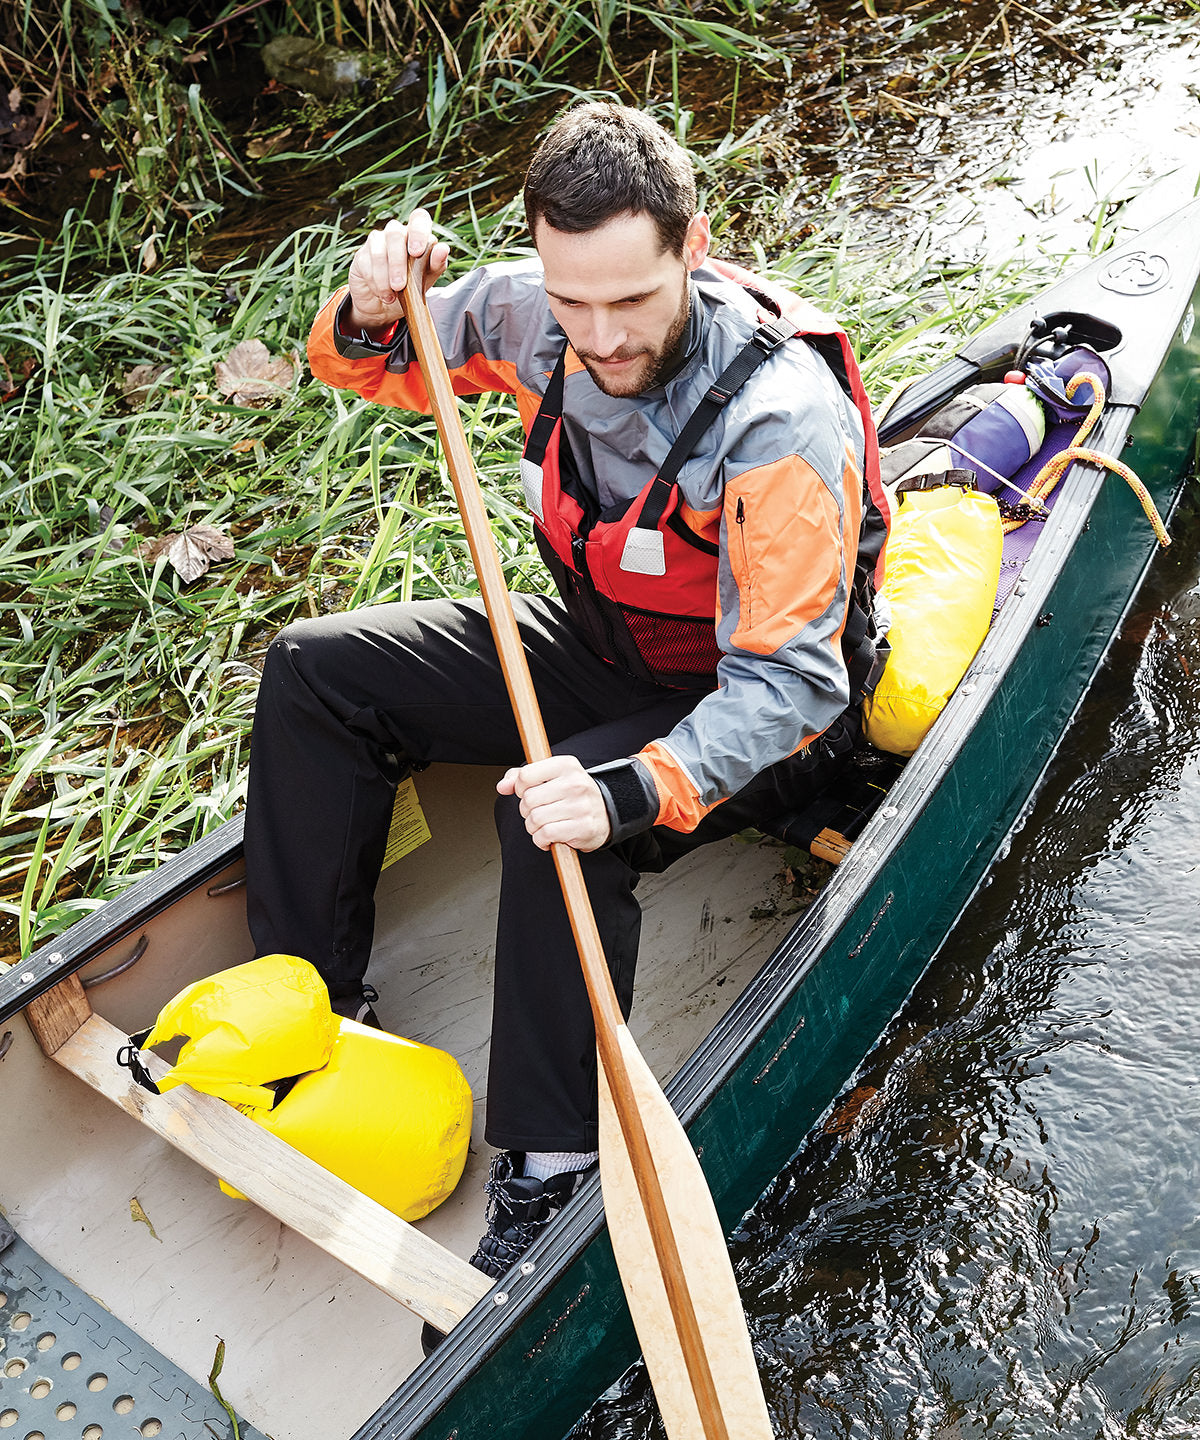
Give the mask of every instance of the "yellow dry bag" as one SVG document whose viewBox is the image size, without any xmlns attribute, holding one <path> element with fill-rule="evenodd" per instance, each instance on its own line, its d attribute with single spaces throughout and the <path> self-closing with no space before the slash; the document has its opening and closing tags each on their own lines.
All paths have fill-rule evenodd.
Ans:
<svg viewBox="0 0 1200 1440">
<path fill-rule="evenodd" d="M 912 755 L 965 673 L 989 628 L 999 579 L 1004 534 L 994 497 L 950 485 L 928 490 L 904 492 L 887 542 L 885 579 L 880 591 L 891 607 L 890 657 L 876 690 L 864 705 L 865 736 L 877 748 L 902 756 Z"/>
<path fill-rule="evenodd" d="M 302 1076 L 272 1110 L 240 1107 L 254 1121 L 405 1220 L 414 1221 L 429 1213 L 454 1190 L 465 1165 L 471 1126 L 472 1100 L 470 1089 L 456 1061 L 443 1051 L 343 1019 L 330 1059 L 321 1070 Z M 222 1182 L 224 1192 L 239 1198 L 239 1193 Z"/>
<path fill-rule="evenodd" d="M 327 988 L 314 967 L 299 958 L 273 954 L 195 982 L 163 1008 L 152 1031 L 122 1051 L 120 1059 L 144 1085 L 162 1092 L 184 1083 L 236 1105 L 249 1118 L 407 1221 L 423 1217 L 450 1194 L 464 1169 L 471 1127 L 472 1093 L 456 1061 L 446 1052 L 338 1018 L 331 1012 Z M 186 1035 L 177 1063 L 154 1084 L 137 1057 L 137 1044 L 149 1047 Z M 221 1182 L 228 1195 L 240 1194 Z"/>
<path fill-rule="evenodd" d="M 327 988 L 313 965 L 294 956 L 270 955 L 205 978 L 186 988 L 163 1008 L 143 1045 L 150 1048 L 182 1035 L 188 1037 L 174 1066 L 157 1082 L 160 1092 L 185 1084 L 233 1103 L 268 1107 L 274 1103 L 274 1092 L 266 1088 L 271 1082 L 322 1067 L 329 1058 L 337 1032 L 337 1022 L 330 1009 Z"/>
</svg>

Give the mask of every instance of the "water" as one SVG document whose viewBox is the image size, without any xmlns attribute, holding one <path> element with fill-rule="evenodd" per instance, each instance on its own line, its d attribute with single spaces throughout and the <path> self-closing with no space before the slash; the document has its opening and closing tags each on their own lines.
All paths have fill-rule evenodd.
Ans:
<svg viewBox="0 0 1200 1440">
<path fill-rule="evenodd" d="M 747 1218 L 732 1248 L 777 1436 L 939 1440 L 1200 1436 L 1200 635 L 1200 499 L 1192 494 L 1173 521 L 1174 547 L 1160 557 L 1012 847 L 846 1092 Z M 835 163 L 843 174 L 831 203 L 872 211 L 881 234 L 932 221 L 939 245 L 966 259 L 1089 244 L 1098 221 L 1115 217 L 1134 230 L 1189 199 L 1200 177 L 1197 35 L 1162 12 L 1110 13 L 1087 40 L 1092 63 L 1040 71 L 1015 59 L 1006 82 L 1003 58 L 982 69 L 986 82 L 949 114 L 922 118 L 897 148 L 893 114 L 864 115 L 835 161 L 821 159 L 832 130 L 808 132 L 819 142 L 791 201 L 797 214 L 828 192 Z M 628 1440 L 661 1434 L 642 1367 L 635 1367 L 575 1428 L 574 1440 Z M 885 186 L 889 166 L 904 169 L 909 183 L 899 200 Z M 1026 62 L 1038 39 L 1029 27 L 1013 54 Z M 797 126 L 801 101 L 787 97 L 779 117 Z"/>
<path fill-rule="evenodd" d="M 962 260 L 1089 248 L 1099 224 L 1118 216 L 1136 230 L 1190 198 L 1200 184 L 1200 22 L 1193 4 L 1153 3 L 1129 6 L 1105 0 L 1069 10 L 1043 11 L 1020 3 L 895 6 L 878 0 L 879 22 L 839 3 L 799 7 L 798 42 L 808 59 L 775 113 L 797 175 L 786 217 L 826 219 L 832 207 L 852 214 L 885 240 L 930 230 L 949 256 Z M 825 62 L 814 78 L 846 78 L 836 99 L 813 104 L 814 58 Z"/>
<path fill-rule="evenodd" d="M 1200 846 L 1200 530 L 1194 495 L 1175 522 L 1178 546 L 1160 560 L 1087 705 L 1011 850 L 843 1098 L 749 1217 L 736 1256 L 780 1434 L 817 1436 L 1196 1436 L 1200 1430 L 1200 940 L 1196 927 Z"/>
</svg>

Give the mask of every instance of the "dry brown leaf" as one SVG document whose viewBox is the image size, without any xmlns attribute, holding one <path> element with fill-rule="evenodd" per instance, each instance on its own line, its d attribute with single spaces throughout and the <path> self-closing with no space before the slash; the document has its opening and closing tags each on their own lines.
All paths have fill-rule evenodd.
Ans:
<svg viewBox="0 0 1200 1440">
<path fill-rule="evenodd" d="M 172 533 L 143 542 L 137 552 L 145 559 L 152 562 L 164 555 L 183 580 L 189 584 L 204 574 L 214 562 L 229 560 L 234 557 L 234 544 L 228 535 L 217 527 L 206 524 L 196 524 L 179 533 Z"/>
<path fill-rule="evenodd" d="M 218 390 L 238 404 L 254 404 L 277 398 L 293 384 L 297 370 L 292 360 L 285 357 L 273 357 L 261 341 L 254 339 L 240 342 L 230 353 L 226 359 L 215 366 L 216 383 Z"/>
<path fill-rule="evenodd" d="M 252 158 L 263 158 L 272 154 L 281 149 L 292 133 L 292 127 L 287 127 L 272 134 L 254 137 L 246 144 L 246 154 Z"/>
<path fill-rule="evenodd" d="M 121 378 L 122 398 L 133 410 L 142 409 L 152 389 L 160 379 L 171 372 L 171 365 L 160 363 L 155 364 L 143 363 L 134 367 Z"/>
</svg>

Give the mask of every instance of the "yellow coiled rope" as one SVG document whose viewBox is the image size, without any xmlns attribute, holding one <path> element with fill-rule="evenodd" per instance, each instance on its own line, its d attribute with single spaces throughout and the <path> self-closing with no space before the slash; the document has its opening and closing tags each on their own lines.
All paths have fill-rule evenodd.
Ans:
<svg viewBox="0 0 1200 1440">
<path fill-rule="evenodd" d="M 1161 547 L 1169 546 L 1171 541 L 1151 496 L 1143 483 L 1133 471 L 1120 460 L 1083 446 L 1083 442 L 1091 431 L 1103 410 L 1106 400 L 1104 388 L 1098 377 L 1088 372 L 1079 372 L 1070 379 L 1066 387 L 1067 398 L 1071 398 L 1082 383 L 1092 385 L 1093 402 L 1070 446 L 1050 459 L 1037 474 L 1028 491 L 1028 513 L 1019 513 L 1026 508 L 1023 504 L 1017 513 L 1005 519 L 1003 525 L 1005 532 L 1014 530 L 1035 516 L 1044 519 L 1046 512 L 1043 502 L 1056 486 L 1071 463 L 1078 461 L 1094 464 L 1110 471 L 1126 481 L 1137 497 Z"/>
</svg>

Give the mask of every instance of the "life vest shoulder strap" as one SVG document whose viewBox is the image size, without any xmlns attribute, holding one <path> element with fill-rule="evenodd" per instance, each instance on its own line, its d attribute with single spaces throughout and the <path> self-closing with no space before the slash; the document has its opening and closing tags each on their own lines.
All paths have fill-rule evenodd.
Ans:
<svg viewBox="0 0 1200 1440">
<path fill-rule="evenodd" d="M 659 470 L 638 522 L 640 527 L 652 529 L 657 527 L 668 504 L 680 470 L 706 432 L 724 407 L 768 357 L 797 333 L 796 325 L 781 317 L 772 317 L 758 326 L 749 340 L 712 384 L 686 421 Z"/>
<path fill-rule="evenodd" d="M 683 464 L 691 454 L 699 440 L 734 394 L 738 392 L 760 365 L 786 341 L 798 333 L 795 324 L 781 317 L 773 317 L 759 325 L 749 340 L 713 383 L 685 423 L 658 472 L 659 480 L 673 485 Z"/>
</svg>

